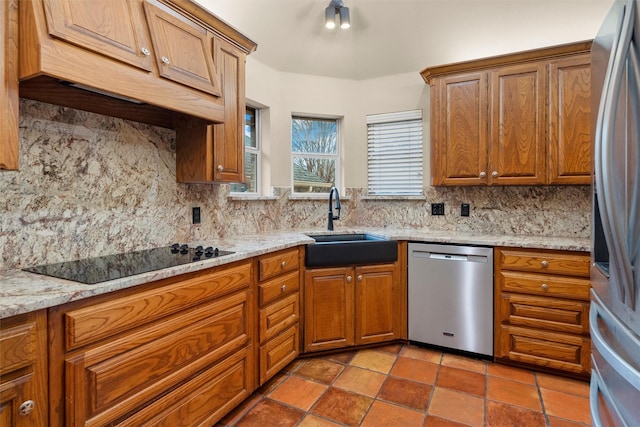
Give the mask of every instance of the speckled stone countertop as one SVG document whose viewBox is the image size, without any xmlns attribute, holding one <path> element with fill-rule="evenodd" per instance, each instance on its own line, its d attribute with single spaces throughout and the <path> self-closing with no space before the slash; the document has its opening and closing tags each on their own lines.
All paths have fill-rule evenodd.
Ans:
<svg viewBox="0 0 640 427">
<path fill-rule="evenodd" d="M 307 234 L 326 234 L 322 229 L 311 231 L 292 231 L 243 236 L 211 242 L 191 242 L 191 245 L 209 245 L 213 243 L 221 249 L 233 251 L 232 255 L 197 262 L 91 285 L 15 270 L 0 272 L 0 319 L 62 304 L 178 275 L 246 259 L 267 253 L 314 242 Z M 493 235 L 405 229 L 349 229 L 347 230 L 335 230 L 334 233 L 361 233 L 366 232 L 394 240 L 404 240 L 425 242 L 534 248 L 563 250 L 590 251 L 590 240 L 585 238 L 515 235 Z"/>
</svg>

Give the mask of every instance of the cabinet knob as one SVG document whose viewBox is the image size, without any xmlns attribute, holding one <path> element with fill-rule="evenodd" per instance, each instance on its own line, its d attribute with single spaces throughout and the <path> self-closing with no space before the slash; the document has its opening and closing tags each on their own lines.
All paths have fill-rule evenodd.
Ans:
<svg viewBox="0 0 640 427">
<path fill-rule="evenodd" d="M 488 174 L 484 171 L 481 171 L 479 175 L 480 178 L 485 178 L 487 175 Z"/>
<path fill-rule="evenodd" d="M 358 275 L 357 277 L 357 281 L 360 282 L 363 280 L 363 276 L 362 275 Z"/>
<path fill-rule="evenodd" d="M 498 177 L 498 173 L 497 171 L 493 171 L 492 173 L 492 177 L 496 178 Z"/>
<path fill-rule="evenodd" d="M 549 264 L 548 261 L 544 260 L 541 263 L 542 268 L 547 268 Z"/>
<path fill-rule="evenodd" d="M 165 56 L 161 56 L 163 57 L 161 59 L 164 64 L 168 64 L 170 63 L 169 59 Z"/>
<path fill-rule="evenodd" d="M 218 165 L 217 168 L 218 171 L 221 172 L 225 169 L 224 168 L 222 165 Z"/>
<path fill-rule="evenodd" d="M 549 288 L 550 287 L 546 284 L 544 282 L 541 286 L 541 289 L 545 291 L 547 291 Z"/>
<path fill-rule="evenodd" d="M 146 56 L 150 56 L 150 50 L 146 47 L 142 47 L 141 50 L 142 53 Z"/>
<path fill-rule="evenodd" d="M 27 400 L 20 405 L 19 410 L 19 414 L 23 416 L 29 415 L 33 410 L 35 406 L 35 402 L 32 400 Z"/>
<path fill-rule="evenodd" d="M 284 283 L 281 287 L 282 292 L 285 292 L 286 290 L 286 286 Z"/>
<path fill-rule="evenodd" d="M 281 268 L 285 268 L 286 266 L 286 261 L 282 261 L 281 264 Z"/>
<path fill-rule="evenodd" d="M 352 275 L 351 277 L 350 275 L 346 277 L 346 281 L 349 283 L 353 282 L 352 281 Z"/>
</svg>

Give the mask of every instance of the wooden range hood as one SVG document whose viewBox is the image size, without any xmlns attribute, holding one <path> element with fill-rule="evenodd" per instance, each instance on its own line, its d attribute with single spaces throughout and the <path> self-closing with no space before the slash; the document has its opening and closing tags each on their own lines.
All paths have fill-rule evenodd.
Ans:
<svg viewBox="0 0 640 427">
<path fill-rule="evenodd" d="M 19 93 L 21 97 L 174 129 L 189 123 L 220 124 L 225 123 L 225 100 L 235 94 L 224 93 L 222 69 L 219 65 L 222 59 L 224 46 L 230 46 L 245 55 L 255 50 L 256 44 L 202 7 L 188 0 L 121 0 L 117 1 L 23 0 L 19 2 Z"/>
</svg>

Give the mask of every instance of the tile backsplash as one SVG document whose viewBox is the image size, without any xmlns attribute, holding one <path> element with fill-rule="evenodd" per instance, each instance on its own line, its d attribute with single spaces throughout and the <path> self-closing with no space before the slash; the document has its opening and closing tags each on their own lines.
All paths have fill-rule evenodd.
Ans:
<svg viewBox="0 0 640 427">
<path fill-rule="evenodd" d="M 263 231 L 301 229 L 322 229 L 326 228 L 327 200 L 290 200 L 287 188 L 274 188 L 275 197 L 268 200 L 241 200 L 229 197 L 229 185 L 179 184 L 175 182 L 175 133 L 170 130 L 53 105 L 20 99 L 20 172 L 0 172 L 0 270 L 10 269 L 167 245 L 174 242 L 211 241 L 214 245 L 216 238 Z M 581 237 L 588 237 L 590 224 L 590 194 L 588 186 L 558 187 L 467 187 L 443 188 L 427 187 L 424 199 L 384 200 L 366 198 L 365 189 L 348 188 L 342 198 L 342 218 L 335 223 L 337 229 L 349 227 L 413 227 L 423 229 Z M 430 216 L 430 203 L 445 202 L 445 216 Z M 194 205 L 202 208 L 202 224 L 191 225 L 191 209 Z M 460 203 L 471 203 L 470 217 L 460 217 Z"/>
</svg>

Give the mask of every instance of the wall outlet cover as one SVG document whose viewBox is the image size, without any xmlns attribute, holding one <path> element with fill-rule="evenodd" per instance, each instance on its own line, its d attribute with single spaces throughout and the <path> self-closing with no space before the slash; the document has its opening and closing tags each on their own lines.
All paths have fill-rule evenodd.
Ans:
<svg viewBox="0 0 640 427">
<path fill-rule="evenodd" d="M 431 206 L 431 214 L 434 215 L 443 215 L 445 214 L 444 207 L 444 203 L 432 203 Z"/>
<path fill-rule="evenodd" d="M 201 211 L 200 207 L 193 207 L 192 210 L 192 223 L 195 224 L 200 224 L 201 222 Z"/>
<path fill-rule="evenodd" d="M 467 203 L 462 203 L 461 206 L 461 216 L 466 217 L 468 217 L 470 214 L 470 205 Z"/>
</svg>

